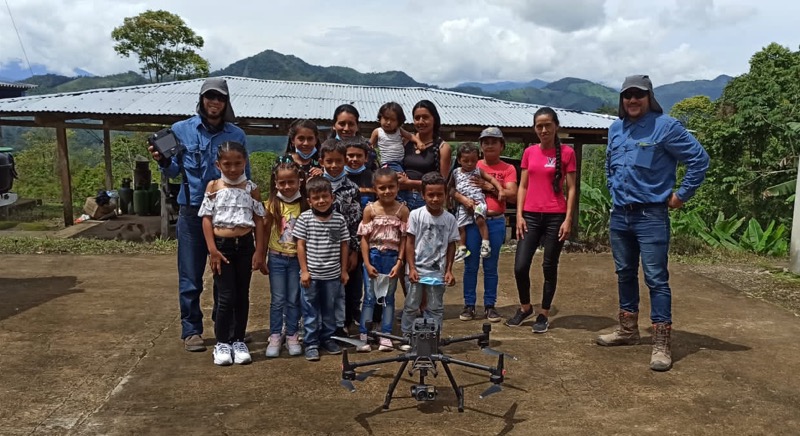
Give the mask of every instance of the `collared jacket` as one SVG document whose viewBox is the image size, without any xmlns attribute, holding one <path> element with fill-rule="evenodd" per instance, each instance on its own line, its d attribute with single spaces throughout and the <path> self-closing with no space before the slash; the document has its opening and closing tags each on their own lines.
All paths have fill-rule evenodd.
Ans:
<svg viewBox="0 0 800 436">
<path fill-rule="evenodd" d="M 636 121 L 631 121 L 626 118 L 615 120 L 609 128 L 605 167 L 608 187 L 615 207 L 641 203 L 666 203 L 675 186 L 677 164 L 682 161 L 686 166 L 686 172 L 676 194 L 679 199 L 685 202 L 689 200 L 703 181 L 709 165 L 709 156 L 700 143 L 676 119 L 660 113 L 651 111 Z"/>
<path fill-rule="evenodd" d="M 242 129 L 226 121 L 222 130 L 215 133 L 210 132 L 203 123 L 199 114 L 190 118 L 174 123 L 171 128 L 177 139 L 186 148 L 183 152 L 171 158 L 167 165 L 161 166 L 161 170 L 168 178 L 174 178 L 181 174 L 181 166 L 185 169 L 186 177 L 188 182 L 190 198 L 190 206 L 198 206 L 202 203 L 205 190 L 210 181 L 220 178 L 221 174 L 215 164 L 219 145 L 227 141 L 234 141 L 246 146 L 246 135 Z M 186 205 L 186 195 L 184 191 L 187 184 L 182 183 L 177 201 L 181 205 Z M 251 178 L 249 159 L 245 171 L 247 178 Z"/>
</svg>

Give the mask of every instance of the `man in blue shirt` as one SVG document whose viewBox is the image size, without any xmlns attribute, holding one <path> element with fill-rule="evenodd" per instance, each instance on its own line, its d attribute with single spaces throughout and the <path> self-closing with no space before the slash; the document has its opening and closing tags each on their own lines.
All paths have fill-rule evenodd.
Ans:
<svg viewBox="0 0 800 436">
<path fill-rule="evenodd" d="M 235 118 L 225 78 L 208 78 L 202 85 L 196 110 L 197 114 L 188 119 L 173 124 L 171 128 L 178 141 L 183 147 L 182 152 L 168 159 L 163 157 L 151 146 L 149 150 L 165 175 L 171 179 L 181 175 L 183 182 L 177 199 L 180 209 L 176 229 L 178 248 L 179 300 L 184 346 L 187 351 L 206 351 L 202 336 L 203 330 L 200 296 L 203 289 L 203 278 L 208 252 L 202 229 L 202 218 L 198 217 L 198 209 L 202 201 L 207 184 L 221 175 L 215 164 L 219 145 L 227 141 L 234 141 L 246 145 L 246 137 L 244 131 L 233 124 Z M 246 169 L 246 175 L 250 178 L 249 164 Z"/>
<path fill-rule="evenodd" d="M 646 74 L 626 77 L 621 90 L 619 104 L 619 119 L 613 122 L 609 129 L 606 162 L 607 185 L 612 197 L 613 206 L 610 223 L 610 239 L 618 281 L 619 305 L 619 327 L 612 333 L 599 336 L 596 341 L 601 346 L 633 345 L 639 342 L 638 319 L 639 294 L 638 273 L 640 255 L 646 283 L 650 291 L 651 317 L 654 332 L 650 368 L 657 371 L 668 371 L 671 367 L 671 292 L 668 281 L 668 255 L 670 236 L 670 223 L 668 209 L 677 209 L 690 199 L 703 181 L 709 164 L 709 156 L 699 142 L 675 119 L 666 115 L 654 96 L 652 82 Z M 686 173 L 678 189 L 674 191 L 678 161 L 686 165 Z"/>
</svg>

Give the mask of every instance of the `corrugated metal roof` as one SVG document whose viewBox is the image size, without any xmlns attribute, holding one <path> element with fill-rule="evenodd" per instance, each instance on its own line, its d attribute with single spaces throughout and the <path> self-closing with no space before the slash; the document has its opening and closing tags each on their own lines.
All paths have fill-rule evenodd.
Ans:
<svg viewBox="0 0 800 436">
<path fill-rule="evenodd" d="M 293 82 L 225 76 L 232 96 L 231 103 L 238 118 L 263 119 L 291 119 L 304 118 L 329 121 L 336 107 L 343 103 L 351 103 L 359 110 L 362 120 L 376 120 L 379 107 L 386 102 L 395 101 L 403 107 L 409 120 L 411 107 L 424 98 L 435 103 L 445 126 L 463 126 L 467 125 L 509 127 L 527 127 L 532 125 L 532 116 L 541 106 L 429 88 L 380 87 L 314 82 Z M 203 79 L 193 79 L 185 81 L 24 97 L 0 100 L 0 114 L 29 114 L 55 112 L 105 115 L 160 115 L 187 116 L 193 114 Z M 613 120 L 611 116 L 556 108 L 562 128 L 585 129 L 607 129 Z"/>
<path fill-rule="evenodd" d="M 0 81 L 0 88 L 5 88 L 24 89 L 28 89 L 35 88 L 37 85 L 28 84 L 24 83 L 18 83 L 4 82 Z"/>
</svg>

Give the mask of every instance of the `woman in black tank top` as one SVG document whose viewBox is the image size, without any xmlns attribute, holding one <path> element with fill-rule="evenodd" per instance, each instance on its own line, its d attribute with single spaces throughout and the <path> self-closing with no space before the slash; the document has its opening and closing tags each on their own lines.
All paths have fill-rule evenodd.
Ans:
<svg viewBox="0 0 800 436">
<path fill-rule="evenodd" d="M 400 175 L 400 191 L 398 196 L 406 203 L 411 211 L 424 205 L 421 194 L 421 178 L 425 173 L 439 171 L 445 179 L 449 175 L 451 163 L 451 149 L 449 144 L 441 139 L 440 135 L 441 121 L 438 111 L 433 103 L 427 100 L 422 100 L 414 106 L 412 111 L 416 134 L 426 145 L 425 150 L 419 150 L 414 142 L 405 143 L 405 156 L 403 162 L 405 173 Z"/>
</svg>

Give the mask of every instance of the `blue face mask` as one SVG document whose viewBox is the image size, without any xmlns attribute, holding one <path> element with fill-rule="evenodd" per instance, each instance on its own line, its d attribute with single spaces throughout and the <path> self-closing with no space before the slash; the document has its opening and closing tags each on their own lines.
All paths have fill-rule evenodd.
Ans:
<svg viewBox="0 0 800 436">
<path fill-rule="evenodd" d="M 345 166 L 344 169 L 347 174 L 351 174 L 355 175 L 360 174 L 366 170 L 366 165 L 362 163 L 362 166 L 357 169 L 353 169 L 349 166 Z"/>
<path fill-rule="evenodd" d="M 308 154 L 303 153 L 300 149 L 295 149 L 296 153 L 304 160 L 308 160 L 312 158 L 313 156 L 317 154 L 317 149 L 315 148 Z"/>
<path fill-rule="evenodd" d="M 343 179 L 346 175 L 346 171 L 343 171 L 339 176 L 335 177 L 331 176 L 327 171 L 324 171 L 323 176 L 328 180 L 333 183 L 337 182 Z"/>
</svg>

